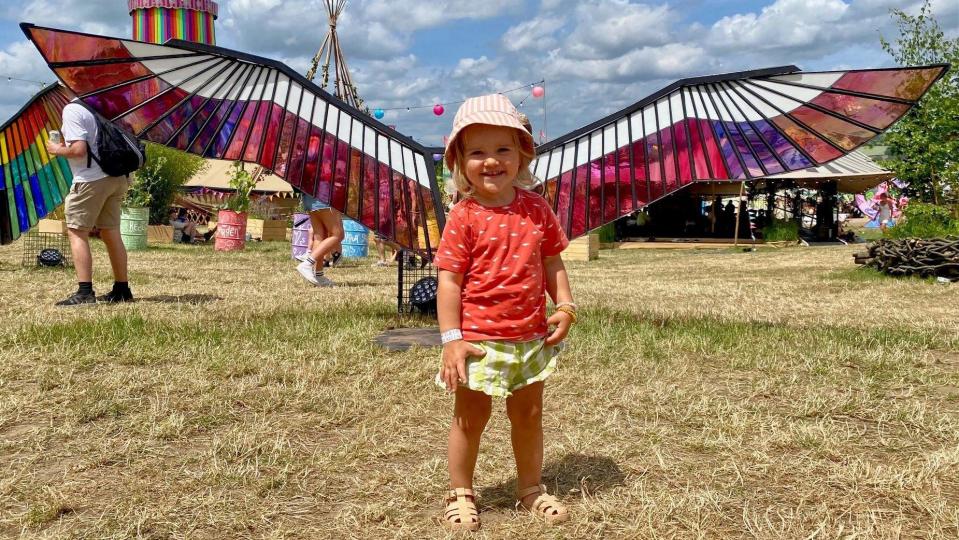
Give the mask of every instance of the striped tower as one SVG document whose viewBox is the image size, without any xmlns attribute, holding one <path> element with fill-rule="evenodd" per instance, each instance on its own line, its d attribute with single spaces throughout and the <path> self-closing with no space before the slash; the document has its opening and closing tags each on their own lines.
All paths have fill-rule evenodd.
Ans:
<svg viewBox="0 0 959 540">
<path fill-rule="evenodd" d="M 128 0 L 128 8 L 133 21 L 133 39 L 136 40 L 160 44 L 170 39 L 179 39 L 211 45 L 215 44 L 214 22 L 218 13 L 218 4 L 211 0 Z"/>
</svg>

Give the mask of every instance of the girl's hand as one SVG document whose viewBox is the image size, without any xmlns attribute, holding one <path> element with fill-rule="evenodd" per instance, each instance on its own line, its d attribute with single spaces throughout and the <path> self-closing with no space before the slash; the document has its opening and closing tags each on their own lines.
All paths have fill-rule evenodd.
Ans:
<svg viewBox="0 0 959 540">
<path fill-rule="evenodd" d="M 560 343 L 565 339 L 573 322 L 572 316 L 563 311 L 556 311 L 546 320 L 549 327 L 556 326 L 555 330 L 546 338 L 545 343 L 549 347 Z"/>
<path fill-rule="evenodd" d="M 466 359 L 469 357 L 482 357 L 486 354 L 484 350 L 469 343 L 463 340 L 456 340 L 443 345 L 442 362 L 440 377 L 444 382 L 449 392 L 455 392 L 459 383 L 466 383 L 468 375 L 466 368 Z"/>
</svg>

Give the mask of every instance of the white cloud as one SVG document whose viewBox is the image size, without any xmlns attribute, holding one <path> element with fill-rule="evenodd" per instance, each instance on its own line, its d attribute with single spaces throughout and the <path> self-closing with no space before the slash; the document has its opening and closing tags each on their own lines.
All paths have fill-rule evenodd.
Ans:
<svg viewBox="0 0 959 540">
<path fill-rule="evenodd" d="M 559 43 L 557 33 L 566 23 L 565 18 L 553 16 L 537 17 L 519 24 L 508 29 L 501 39 L 502 47 L 508 51 L 540 51 L 552 49 Z"/>
<path fill-rule="evenodd" d="M 489 60 L 485 55 L 477 59 L 471 58 L 461 58 L 452 72 L 452 78 L 475 78 L 486 77 L 495 71 L 499 66 L 499 62 Z"/>
<path fill-rule="evenodd" d="M 679 21 L 679 15 L 666 4 L 655 6 L 631 3 L 625 0 L 592 0 L 578 5 L 575 12 L 576 28 L 566 41 L 565 47 L 569 56 L 584 59 L 599 59 L 620 55 L 637 48 L 662 45 L 674 41 L 674 28 Z"/>
</svg>

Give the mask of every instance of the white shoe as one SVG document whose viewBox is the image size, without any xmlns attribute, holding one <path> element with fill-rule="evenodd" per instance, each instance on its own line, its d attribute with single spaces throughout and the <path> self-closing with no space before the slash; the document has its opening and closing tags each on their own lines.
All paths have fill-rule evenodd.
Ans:
<svg viewBox="0 0 959 540">
<path fill-rule="evenodd" d="M 324 275 L 314 275 L 314 279 L 316 280 L 315 285 L 321 287 L 334 287 L 334 282 L 330 279 Z"/>
<path fill-rule="evenodd" d="M 310 254 L 309 252 L 304 252 L 294 257 L 296 261 L 302 262 L 306 262 L 306 261 Z"/>
<path fill-rule="evenodd" d="M 304 279 L 310 283 L 315 286 L 319 285 L 315 272 L 313 264 L 307 261 L 305 261 L 297 265 L 296 270 Z"/>
</svg>

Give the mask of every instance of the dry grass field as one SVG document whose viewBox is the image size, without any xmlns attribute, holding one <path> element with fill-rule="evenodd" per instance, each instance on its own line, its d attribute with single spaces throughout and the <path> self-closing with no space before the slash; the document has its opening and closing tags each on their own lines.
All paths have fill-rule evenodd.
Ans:
<svg viewBox="0 0 959 540">
<path fill-rule="evenodd" d="M 482 450 L 476 478 L 484 527 L 475 538 L 959 538 L 959 285 L 885 278 L 852 265 L 852 248 L 790 248 L 773 252 L 605 250 L 600 261 L 568 264 L 581 315 L 557 373 L 546 386 L 546 484 L 572 508 L 571 522 L 553 529 L 512 510 L 513 468 L 503 404 L 497 402 Z M 362 261 L 330 272 L 337 289 L 311 289 L 295 274 L 285 244 L 258 244 L 242 254 L 213 254 L 208 247 L 163 247 L 131 255 L 131 282 L 138 301 L 131 305 L 57 309 L 51 306 L 74 287 L 71 271 L 20 268 L 20 246 L 0 248 L 0 534 L 1 538 L 304 538 L 444 538 L 448 534 L 433 522 L 446 481 L 444 451 L 452 400 L 430 382 L 439 362 L 436 349 L 390 353 L 373 346 L 372 338 L 395 321 L 395 268 L 373 269 Z M 103 246 L 96 246 L 96 285 L 105 293 L 110 281 Z"/>
</svg>

